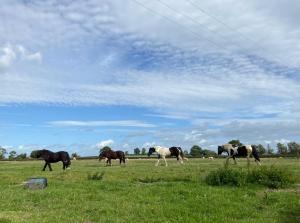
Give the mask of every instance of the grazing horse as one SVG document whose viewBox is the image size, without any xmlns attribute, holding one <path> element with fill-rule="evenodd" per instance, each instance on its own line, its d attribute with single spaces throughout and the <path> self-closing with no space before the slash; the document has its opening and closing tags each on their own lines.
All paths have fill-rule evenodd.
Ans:
<svg viewBox="0 0 300 223">
<path fill-rule="evenodd" d="M 184 157 L 181 147 L 172 147 L 168 148 L 166 147 L 157 146 L 149 148 L 148 155 L 149 157 L 152 153 L 156 152 L 158 155 L 158 159 L 156 164 L 154 165 L 157 166 L 158 166 L 160 159 L 161 156 L 163 158 L 165 162 L 165 166 L 169 166 L 168 165 L 165 157 L 168 156 L 176 156 L 178 162 L 179 160 L 182 165 L 183 163 L 183 159 L 188 160 L 188 159 Z"/>
<path fill-rule="evenodd" d="M 102 151 L 99 156 L 99 161 L 100 161 L 105 158 L 106 160 L 106 165 L 108 165 L 112 166 L 111 159 L 119 159 L 120 163 L 120 166 L 122 162 L 123 162 L 125 166 L 125 153 L 122 151 L 104 150 L 106 151 Z"/>
<path fill-rule="evenodd" d="M 234 148 L 232 144 L 225 144 L 221 146 L 218 146 L 218 155 L 221 155 L 223 151 L 224 152 L 227 152 L 228 156 L 226 160 L 226 164 L 230 158 L 233 158 L 235 164 L 237 164 L 236 160 L 234 159 L 237 157 L 247 157 L 248 166 L 250 163 L 250 155 L 252 154 L 254 158 L 256 163 L 259 165 L 261 165 L 259 155 L 256 146 L 246 145 L 239 146 Z"/>
<path fill-rule="evenodd" d="M 71 165 L 70 157 L 68 153 L 69 152 L 64 151 L 54 152 L 48 150 L 42 149 L 44 150 L 37 150 L 36 152 L 36 156 L 37 158 L 41 158 L 45 160 L 45 164 L 42 170 L 45 171 L 45 170 L 48 164 L 48 166 L 50 171 L 52 171 L 51 164 L 49 163 L 55 163 L 61 161 L 63 162 L 63 171 Z"/>
</svg>

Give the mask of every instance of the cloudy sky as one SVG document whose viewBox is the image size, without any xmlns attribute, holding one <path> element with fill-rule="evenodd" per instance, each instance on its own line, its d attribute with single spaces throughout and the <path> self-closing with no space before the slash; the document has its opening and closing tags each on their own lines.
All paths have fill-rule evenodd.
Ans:
<svg viewBox="0 0 300 223">
<path fill-rule="evenodd" d="M 63 0 L 1 0 L 0 10 L 0 146 L 20 152 L 28 152 L 36 148 L 63 149 L 83 155 L 97 155 L 99 147 L 109 145 L 116 149 L 131 151 L 135 148 L 154 144 L 167 146 L 180 145 L 186 150 L 195 144 L 215 150 L 218 145 L 238 137 L 243 143 L 258 143 L 274 145 L 278 142 L 300 141 L 300 5 L 298 0 L 256 0 L 248 1 L 226 0 L 152 0 L 89 0 L 85 1 Z"/>
</svg>

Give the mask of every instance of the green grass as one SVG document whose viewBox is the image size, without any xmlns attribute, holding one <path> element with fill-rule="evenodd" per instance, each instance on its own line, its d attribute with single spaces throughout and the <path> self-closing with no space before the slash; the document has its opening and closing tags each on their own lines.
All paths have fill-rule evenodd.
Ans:
<svg viewBox="0 0 300 223">
<path fill-rule="evenodd" d="M 115 161 L 112 167 L 104 167 L 104 162 L 100 163 L 96 160 L 72 161 L 72 169 L 63 172 L 61 163 L 52 165 L 54 172 L 41 172 L 43 161 L 8 162 L 0 161 L 0 223 L 17 222 L 78 222 L 82 223 L 101 222 L 200 222 L 204 223 L 213 222 L 250 222 L 257 223 L 280 222 L 287 223 L 300 222 L 300 197 L 299 178 L 294 186 L 278 190 L 270 190 L 265 187 L 253 184 L 239 187 L 229 186 L 208 186 L 204 180 L 210 171 L 218 169 L 224 165 L 224 159 L 217 159 L 213 161 L 198 159 L 192 159 L 183 166 L 178 165 L 174 159 L 169 159 L 167 168 L 163 166 L 155 167 L 155 160 L 129 160 L 127 167 L 119 167 Z M 267 166 L 272 165 L 288 169 L 300 177 L 300 164 L 298 159 L 274 159 L 262 159 L 262 165 Z M 19 185 L 29 177 L 39 177 L 37 176 L 48 177 L 48 187 L 44 190 L 28 190 Z M 238 164 L 232 168 L 246 168 L 246 161 L 239 158 Z M 251 168 L 259 168 L 252 163 Z"/>
</svg>

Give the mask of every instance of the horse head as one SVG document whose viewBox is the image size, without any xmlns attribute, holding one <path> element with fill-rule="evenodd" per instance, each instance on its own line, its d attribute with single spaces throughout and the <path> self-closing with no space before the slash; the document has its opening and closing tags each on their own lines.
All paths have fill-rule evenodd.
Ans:
<svg viewBox="0 0 300 223">
<path fill-rule="evenodd" d="M 102 152 L 100 153 L 98 158 L 99 162 L 104 158 L 105 158 L 104 153 L 105 152 Z"/>
<path fill-rule="evenodd" d="M 154 147 L 150 147 L 148 153 L 148 157 L 153 153 L 155 152 L 155 148 Z"/>
</svg>

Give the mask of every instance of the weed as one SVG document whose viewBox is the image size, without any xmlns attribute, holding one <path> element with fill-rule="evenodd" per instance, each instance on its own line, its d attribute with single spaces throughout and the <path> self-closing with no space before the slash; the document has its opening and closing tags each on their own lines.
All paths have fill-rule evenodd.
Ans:
<svg viewBox="0 0 300 223">
<path fill-rule="evenodd" d="M 96 180 L 101 181 L 102 180 L 104 176 L 104 172 L 101 173 L 97 172 L 93 174 L 91 174 L 89 173 L 87 177 L 88 180 Z"/>
</svg>

